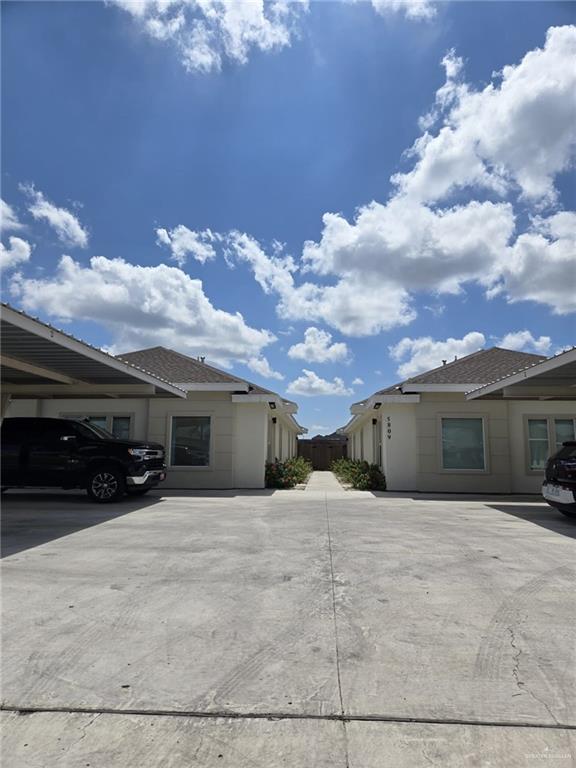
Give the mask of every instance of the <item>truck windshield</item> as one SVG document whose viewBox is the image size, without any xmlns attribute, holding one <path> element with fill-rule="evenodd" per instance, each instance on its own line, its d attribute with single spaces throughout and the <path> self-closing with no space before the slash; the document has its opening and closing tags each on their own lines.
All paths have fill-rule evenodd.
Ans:
<svg viewBox="0 0 576 768">
<path fill-rule="evenodd" d="M 82 422 L 77 422 L 76 426 L 79 434 L 86 438 L 93 439 L 95 436 L 99 439 L 117 439 L 113 434 L 102 428 L 96 425 L 84 421 Z"/>
</svg>

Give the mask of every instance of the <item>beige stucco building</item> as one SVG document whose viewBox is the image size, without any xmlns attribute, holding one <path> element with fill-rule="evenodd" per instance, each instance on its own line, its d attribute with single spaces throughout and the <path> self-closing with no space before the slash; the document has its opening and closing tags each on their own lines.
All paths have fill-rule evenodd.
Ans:
<svg viewBox="0 0 576 768">
<path fill-rule="evenodd" d="M 120 361 L 170 384 L 184 395 L 179 397 L 148 396 L 144 393 L 124 396 L 112 391 L 99 397 L 84 397 L 74 387 L 54 384 L 38 389 L 39 396 L 27 395 L 18 384 L 11 387 L 12 399 L 6 410 L 6 416 L 29 416 L 85 418 L 121 437 L 161 442 L 167 449 L 167 478 L 161 487 L 176 489 L 209 489 L 264 488 L 265 461 L 277 458 L 282 460 L 297 455 L 297 436 L 305 432 L 295 419 L 297 405 L 275 393 L 195 359 L 162 347 L 156 347 L 122 355 Z"/>
<path fill-rule="evenodd" d="M 475 353 L 378 392 L 351 407 L 352 418 L 346 426 L 349 456 L 380 464 L 386 477 L 388 490 L 395 491 L 500 493 L 540 493 L 546 459 L 565 440 L 574 439 L 576 428 L 576 349 L 550 359 L 497 348 Z"/>
</svg>

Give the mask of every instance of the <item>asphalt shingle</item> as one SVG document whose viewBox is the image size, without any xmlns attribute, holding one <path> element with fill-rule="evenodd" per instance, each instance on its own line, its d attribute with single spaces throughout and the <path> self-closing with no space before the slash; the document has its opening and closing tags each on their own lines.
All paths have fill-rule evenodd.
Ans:
<svg viewBox="0 0 576 768">
<path fill-rule="evenodd" d="M 250 394 L 266 394 L 277 396 L 275 392 L 256 385 L 243 378 L 231 375 L 202 361 L 161 346 L 157 346 L 118 355 L 119 359 L 142 368 L 170 382 L 184 384 L 199 384 L 246 383 L 250 388 Z"/>
<path fill-rule="evenodd" d="M 464 384 L 472 384 L 481 385 L 491 383 L 530 367 L 547 359 L 545 356 L 493 347 L 488 349 L 482 350 L 445 364 L 378 391 L 374 394 L 392 394 L 400 389 L 409 390 L 409 384 L 435 384 L 439 385 Z"/>
</svg>

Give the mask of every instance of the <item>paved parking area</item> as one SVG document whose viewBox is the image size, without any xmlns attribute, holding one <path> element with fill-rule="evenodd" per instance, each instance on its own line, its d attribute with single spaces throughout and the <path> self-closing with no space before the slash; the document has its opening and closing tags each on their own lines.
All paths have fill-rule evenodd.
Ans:
<svg viewBox="0 0 576 768">
<path fill-rule="evenodd" d="M 108 507 L 94 506 L 78 494 L 6 494 L 3 512 L 3 763 L 14 768 L 200 766 L 231 768 L 348 768 L 572 765 L 576 754 L 576 603 L 574 591 L 576 525 L 535 500 L 417 497 L 318 489 L 305 491 L 149 495 Z"/>
</svg>

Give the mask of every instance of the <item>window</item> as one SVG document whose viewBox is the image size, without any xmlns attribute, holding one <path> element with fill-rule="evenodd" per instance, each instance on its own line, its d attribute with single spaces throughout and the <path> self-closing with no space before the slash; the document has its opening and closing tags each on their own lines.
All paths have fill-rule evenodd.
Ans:
<svg viewBox="0 0 576 768">
<path fill-rule="evenodd" d="M 564 442 L 575 440 L 575 419 L 560 419 L 556 418 L 554 422 L 555 452 L 561 449 Z"/>
<path fill-rule="evenodd" d="M 210 453 L 211 421 L 209 416 L 174 416 L 172 420 L 171 443 L 171 466 L 210 466 Z"/>
<path fill-rule="evenodd" d="M 528 470 L 537 472 L 544 470 L 548 457 L 562 448 L 563 442 L 574 440 L 576 432 L 576 419 L 572 418 L 552 417 L 527 418 L 528 464 Z"/>
<path fill-rule="evenodd" d="M 528 439 L 529 461 L 529 468 L 532 470 L 544 470 L 549 453 L 548 425 L 548 421 L 545 417 L 544 419 L 528 419 Z"/>
<path fill-rule="evenodd" d="M 482 418 L 441 418 L 442 455 L 442 467 L 446 470 L 463 470 L 484 471 L 486 468 L 484 450 L 484 431 Z"/>
<path fill-rule="evenodd" d="M 382 424 L 380 420 L 375 419 L 373 425 L 373 449 L 374 453 L 373 460 L 376 465 L 382 466 Z"/>
<path fill-rule="evenodd" d="M 87 422 L 108 432 L 118 439 L 130 439 L 131 435 L 131 415 L 95 414 L 75 414 L 60 414 L 64 418 L 72 418 Z"/>
</svg>

